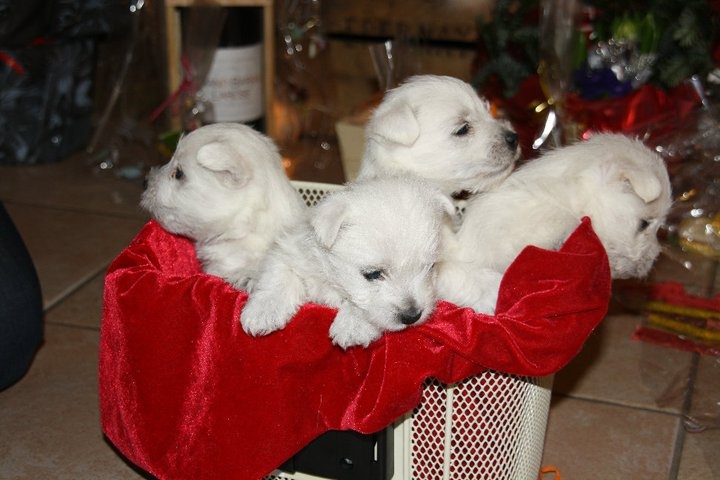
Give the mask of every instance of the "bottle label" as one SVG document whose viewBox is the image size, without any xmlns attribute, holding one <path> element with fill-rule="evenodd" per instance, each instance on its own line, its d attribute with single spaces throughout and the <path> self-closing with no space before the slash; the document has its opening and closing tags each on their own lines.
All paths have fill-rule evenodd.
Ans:
<svg viewBox="0 0 720 480">
<path fill-rule="evenodd" d="M 262 44 L 240 47 L 221 47 L 216 50 L 205 84 L 199 93 L 212 107 L 203 120 L 209 122 L 247 122 L 259 119 L 263 116 L 264 104 L 262 81 Z"/>
</svg>

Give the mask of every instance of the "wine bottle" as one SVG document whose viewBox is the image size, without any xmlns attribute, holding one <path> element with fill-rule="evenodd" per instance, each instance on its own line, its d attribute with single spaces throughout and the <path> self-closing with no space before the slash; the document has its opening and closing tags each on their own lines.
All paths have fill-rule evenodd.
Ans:
<svg viewBox="0 0 720 480">
<path fill-rule="evenodd" d="M 201 90 L 201 95 L 211 106 L 202 119 L 205 123 L 223 122 L 235 122 L 247 124 L 262 132 L 265 128 L 265 112 L 263 70 L 263 7 L 224 7 L 227 11 L 225 23 L 205 82 Z"/>
</svg>

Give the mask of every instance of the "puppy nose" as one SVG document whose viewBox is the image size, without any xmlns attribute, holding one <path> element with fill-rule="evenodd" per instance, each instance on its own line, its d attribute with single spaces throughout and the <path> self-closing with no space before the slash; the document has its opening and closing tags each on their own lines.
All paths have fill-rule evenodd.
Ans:
<svg viewBox="0 0 720 480">
<path fill-rule="evenodd" d="M 504 139 L 506 143 L 510 148 L 510 149 L 515 150 L 517 147 L 519 142 L 518 140 L 518 136 L 515 132 L 508 130 L 507 130 L 504 135 Z"/>
<path fill-rule="evenodd" d="M 416 308 L 412 308 L 404 311 L 400 313 L 399 318 L 402 324 L 407 325 L 411 325 L 419 320 L 423 312 Z"/>
</svg>

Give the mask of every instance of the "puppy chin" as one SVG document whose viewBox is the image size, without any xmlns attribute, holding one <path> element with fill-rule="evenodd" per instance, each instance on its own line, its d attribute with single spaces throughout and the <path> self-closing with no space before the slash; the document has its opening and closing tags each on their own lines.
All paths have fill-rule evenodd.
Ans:
<svg viewBox="0 0 720 480">
<path fill-rule="evenodd" d="M 516 162 L 514 160 L 501 165 L 498 169 L 490 171 L 485 170 L 476 176 L 476 180 L 472 184 L 468 184 L 466 188 L 458 192 L 453 193 L 453 198 L 460 199 L 468 198 L 469 195 L 472 195 L 489 190 L 503 182 L 512 172 Z M 460 195 L 464 192 L 464 196 Z"/>
<path fill-rule="evenodd" d="M 180 220 L 173 214 L 166 214 L 164 215 L 157 215 L 156 218 L 158 222 L 166 231 L 175 235 L 190 236 L 190 227 L 184 222 Z"/>
<path fill-rule="evenodd" d="M 612 259 L 611 264 L 611 276 L 615 279 L 644 278 L 648 275 L 658 254 L 654 253 L 647 253 L 645 257 L 638 259 L 623 258 L 617 259 Z"/>
</svg>

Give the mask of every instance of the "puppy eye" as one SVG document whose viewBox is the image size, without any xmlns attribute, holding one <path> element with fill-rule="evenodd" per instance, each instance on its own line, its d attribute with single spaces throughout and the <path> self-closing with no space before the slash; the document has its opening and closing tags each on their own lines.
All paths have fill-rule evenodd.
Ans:
<svg viewBox="0 0 720 480">
<path fill-rule="evenodd" d="M 385 275 L 385 274 L 384 270 L 380 269 L 376 269 L 378 270 L 371 270 L 362 272 L 363 277 L 368 281 L 372 281 L 384 279 Z"/>
<path fill-rule="evenodd" d="M 465 122 L 460 128 L 453 133 L 453 135 L 458 136 L 463 136 L 467 135 L 470 131 L 471 127 L 470 127 L 469 123 Z"/>
<path fill-rule="evenodd" d="M 179 167 L 172 172 L 171 177 L 175 179 L 176 180 L 181 180 L 183 177 L 184 179 L 184 174 L 183 170 Z"/>
<path fill-rule="evenodd" d="M 641 219 L 638 226 L 638 231 L 641 232 L 645 231 L 649 226 L 651 222 L 645 219 Z"/>
</svg>

